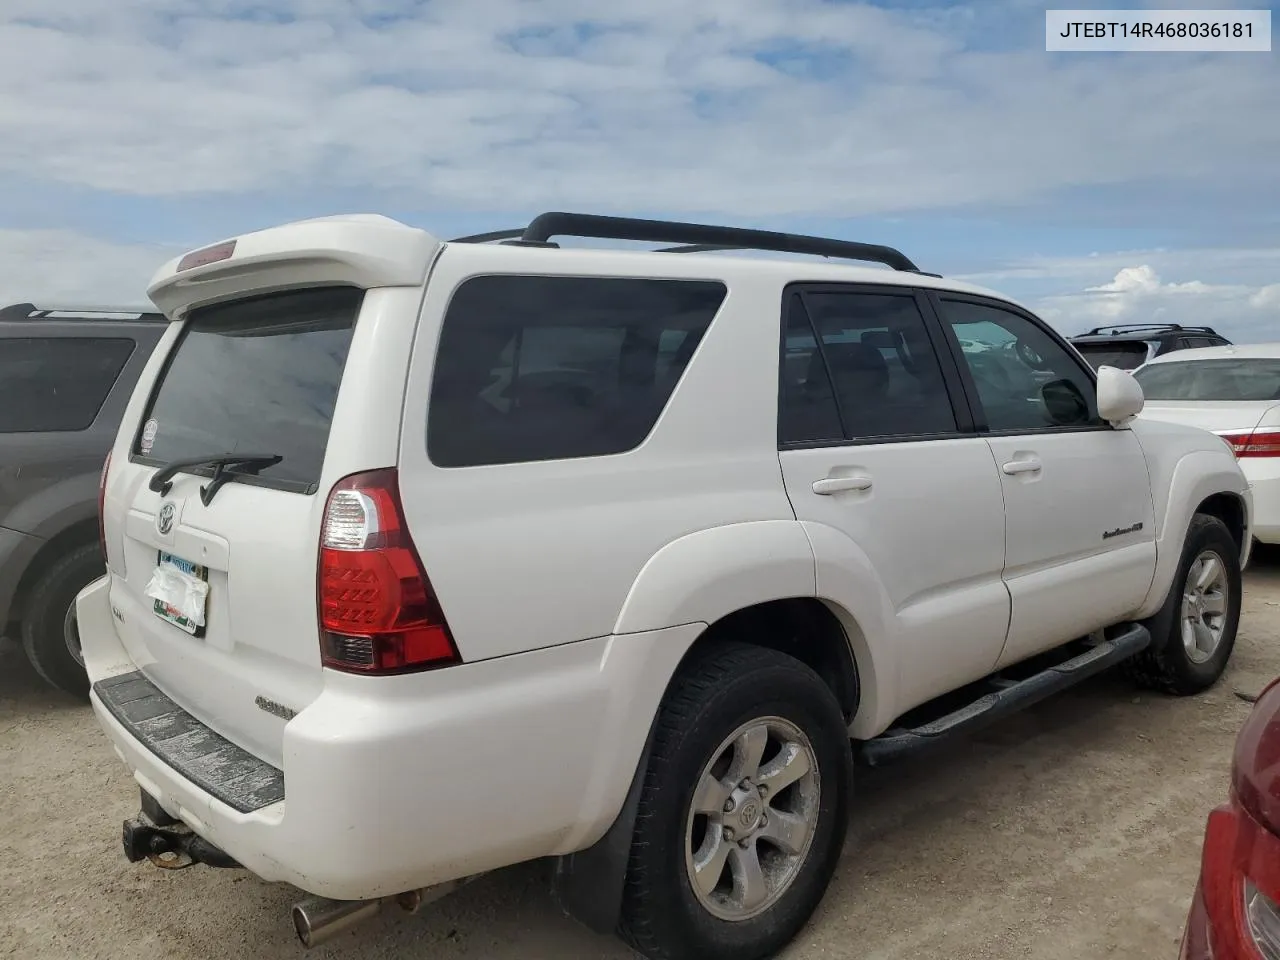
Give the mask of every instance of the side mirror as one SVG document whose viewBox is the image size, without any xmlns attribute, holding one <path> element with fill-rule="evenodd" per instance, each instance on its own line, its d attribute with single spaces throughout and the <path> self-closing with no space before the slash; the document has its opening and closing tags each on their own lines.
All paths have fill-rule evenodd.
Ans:
<svg viewBox="0 0 1280 960">
<path fill-rule="evenodd" d="M 1099 415 L 1114 427 L 1121 427 L 1142 411 L 1145 401 L 1141 386 L 1129 372 L 1112 366 L 1102 365 L 1097 370 L 1097 406 Z"/>
</svg>

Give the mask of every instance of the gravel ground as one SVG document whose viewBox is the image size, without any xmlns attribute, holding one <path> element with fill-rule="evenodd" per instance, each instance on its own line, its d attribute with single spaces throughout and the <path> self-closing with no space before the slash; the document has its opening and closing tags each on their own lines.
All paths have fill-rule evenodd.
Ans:
<svg viewBox="0 0 1280 960">
<path fill-rule="evenodd" d="M 1114 676 L 1101 677 L 944 752 L 863 777 L 842 865 L 816 917 L 786 954 L 787 958 L 1075 960 L 1113 956 L 1134 960 L 1174 958 L 1195 880 L 1205 815 L 1225 797 L 1231 745 L 1249 707 L 1234 692 L 1256 693 L 1280 668 L 1280 558 L 1263 554 L 1247 574 L 1245 609 L 1235 655 L 1226 679 L 1203 696 L 1181 700 L 1138 693 Z M 137 793 L 86 708 L 42 686 L 13 644 L 0 642 L 0 808 L 7 822 L 0 836 L 0 955 L 27 960 L 113 958 L 301 957 L 287 914 L 295 891 L 261 883 L 241 872 L 198 868 L 175 872 L 127 864 L 119 847 L 120 821 L 136 812 Z M 318 958 L 405 958 L 513 960 L 634 957 L 611 938 L 593 936 L 559 914 L 546 892 L 545 866 L 525 865 L 492 875 L 413 916 L 389 914 L 311 953 Z"/>
</svg>

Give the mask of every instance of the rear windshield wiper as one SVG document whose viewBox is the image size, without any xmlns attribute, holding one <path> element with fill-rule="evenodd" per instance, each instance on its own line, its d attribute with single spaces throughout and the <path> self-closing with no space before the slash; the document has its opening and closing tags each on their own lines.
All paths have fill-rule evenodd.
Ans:
<svg viewBox="0 0 1280 960">
<path fill-rule="evenodd" d="M 213 476 L 209 483 L 200 488 L 201 502 L 207 506 L 219 488 L 236 475 L 243 473 L 253 473 L 282 461 L 284 456 L 276 454 L 241 454 L 227 453 L 180 459 L 165 465 L 154 473 L 148 483 L 148 488 L 164 497 L 172 488 L 172 479 L 179 473 L 196 467 L 211 466 L 215 467 Z M 238 468 L 230 473 L 224 472 L 229 465 Z"/>
</svg>

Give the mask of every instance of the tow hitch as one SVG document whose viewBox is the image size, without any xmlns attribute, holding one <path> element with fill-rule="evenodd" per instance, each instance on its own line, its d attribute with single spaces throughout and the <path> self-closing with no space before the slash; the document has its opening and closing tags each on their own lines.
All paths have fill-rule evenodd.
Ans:
<svg viewBox="0 0 1280 960">
<path fill-rule="evenodd" d="M 152 798 L 144 792 L 142 807 L 137 816 L 123 822 L 122 839 L 126 859 L 135 863 L 147 858 L 155 866 L 167 869 L 181 869 L 200 863 L 215 867 L 240 868 L 240 864 L 220 849 L 192 832 L 186 825 L 167 815 Z"/>
</svg>

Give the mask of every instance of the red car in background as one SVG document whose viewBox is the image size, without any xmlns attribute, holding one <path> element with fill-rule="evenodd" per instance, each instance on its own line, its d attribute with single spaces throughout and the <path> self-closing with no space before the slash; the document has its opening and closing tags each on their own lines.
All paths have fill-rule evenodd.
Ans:
<svg viewBox="0 0 1280 960">
<path fill-rule="evenodd" d="M 1263 690 L 1237 738 L 1229 801 L 1210 814 L 1205 835 L 1201 873 L 1182 942 L 1181 960 L 1280 960 L 1280 677 Z"/>
</svg>

